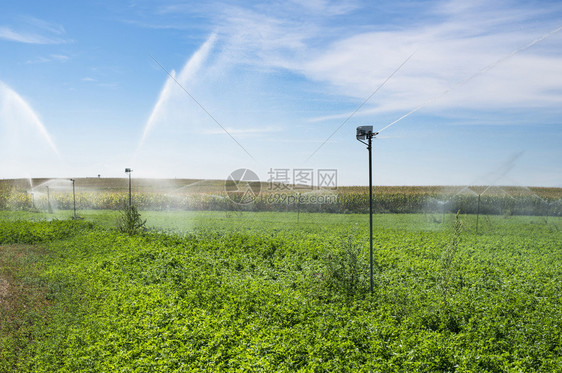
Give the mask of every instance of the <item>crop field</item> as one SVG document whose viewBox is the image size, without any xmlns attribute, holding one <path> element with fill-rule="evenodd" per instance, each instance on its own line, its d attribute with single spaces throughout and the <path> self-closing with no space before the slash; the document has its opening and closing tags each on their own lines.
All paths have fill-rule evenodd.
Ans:
<svg viewBox="0 0 562 373">
<path fill-rule="evenodd" d="M 226 192 L 224 180 L 166 179 L 139 179 L 133 181 L 133 197 L 135 205 L 141 210 L 156 211 L 209 211 L 253 211 L 349 213 L 368 213 L 369 199 L 368 187 L 339 187 L 335 189 L 307 189 L 296 186 L 261 183 L 260 192 L 249 205 L 234 204 L 235 196 Z M 460 210 L 466 214 L 562 216 L 562 188 L 477 186 L 465 187 L 426 186 L 410 187 L 382 187 L 376 186 L 373 205 L 376 213 L 455 213 Z M 77 210 L 118 210 L 129 200 L 127 179 L 95 178 L 76 179 L 75 192 L 69 179 L 31 179 L 0 180 L 0 210 L 22 210 L 53 213 L 62 210 L 72 210 L 75 202 Z"/>
<path fill-rule="evenodd" d="M 298 212 L 204 211 L 141 211 L 148 230 L 135 236 L 117 232 L 114 225 L 120 211 L 80 210 L 81 220 L 71 220 L 72 211 L 0 211 L 0 371 L 16 372 L 189 371 L 291 371 L 554 372 L 562 367 L 562 220 L 557 216 L 482 215 L 476 233 L 476 215 L 460 213 L 378 214 L 374 216 L 374 292 L 369 291 L 368 214 L 337 214 Z"/>
<path fill-rule="evenodd" d="M 337 372 L 511 373 L 562 372 L 562 1 L 371 1 L 365 0 L 261 1 L 183 0 L 73 1 L 63 5 L 48 1 L 4 1 L 0 7 L 0 272 L 0 373 Z"/>
</svg>

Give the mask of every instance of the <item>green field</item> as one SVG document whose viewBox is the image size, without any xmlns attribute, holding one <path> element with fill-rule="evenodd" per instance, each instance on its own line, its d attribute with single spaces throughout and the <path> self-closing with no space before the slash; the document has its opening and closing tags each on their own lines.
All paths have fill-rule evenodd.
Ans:
<svg viewBox="0 0 562 373">
<path fill-rule="evenodd" d="M 1 320 L 0 371 L 19 372 L 190 371 L 415 371 L 504 372 L 559 371 L 562 364 L 562 220 L 558 217 L 480 216 L 478 235 L 475 230 L 475 216 L 444 214 L 383 214 L 374 216 L 374 293 L 369 293 L 368 262 L 368 215 L 255 212 L 143 212 L 149 231 L 132 237 L 114 230 L 117 211 L 79 211 L 84 220 L 63 219 L 72 215 L 68 211 L 58 214 L 0 211 L 0 300 Z"/>
</svg>

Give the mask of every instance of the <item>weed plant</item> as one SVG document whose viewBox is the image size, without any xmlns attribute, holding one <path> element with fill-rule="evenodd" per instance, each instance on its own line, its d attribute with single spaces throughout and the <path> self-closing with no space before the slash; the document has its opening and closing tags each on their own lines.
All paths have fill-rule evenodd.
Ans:
<svg viewBox="0 0 562 373">
<path fill-rule="evenodd" d="M 146 229 L 146 219 L 143 220 L 141 215 L 136 206 L 132 205 L 133 206 L 125 206 L 121 209 L 120 214 L 117 220 L 117 230 L 122 233 L 125 233 L 132 236 L 138 234 L 143 233 Z"/>
</svg>

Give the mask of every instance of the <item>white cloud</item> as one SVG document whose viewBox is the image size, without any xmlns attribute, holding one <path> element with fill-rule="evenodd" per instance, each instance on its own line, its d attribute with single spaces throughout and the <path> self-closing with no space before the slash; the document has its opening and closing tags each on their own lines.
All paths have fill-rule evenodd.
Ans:
<svg viewBox="0 0 562 373">
<path fill-rule="evenodd" d="M 231 7 L 224 10 L 218 27 L 221 37 L 225 39 L 226 46 L 224 50 L 229 54 L 230 62 L 236 64 L 245 63 L 254 65 L 261 69 L 290 67 L 294 64 L 294 60 L 298 54 L 307 50 L 306 40 L 319 32 L 318 27 L 312 23 L 302 23 L 267 15 L 253 10 L 236 7 Z"/>
<path fill-rule="evenodd" d="M 326 0 L 291 0 L 290 2 L 298 5 L 302 7 L 308 11 L 317 14 L 322 14 L 325 16 L 334 16 L 346 14 L 352 11 L 357 9 L 360 5 L 355 1 L 337 1 L 337 2 Z"/>
<path fill-rule="evenodd" d="M 210 135 L 224 135 L 225 131 L 229 133 L 238 137 L 252 137 L 261 135 L 265 134 L 269 134 L 282 131 L 284 129 L 280 127 L 270 126 L 263 126 L 261 127 L 235 128 L 231 127 L 225 127 L 225 129 L 206 129 L 201 131 L 201 134 Z"/>
<path fill-rule="evenodd" d="M 8 27 L 0 27 L 0 39 L 24 43 L 35 44 L 49 44 L 56 43 L 57 41 L 47 37 L 33 33 L 23 32 L 16 31 Z"/>
<path fill-rule="evenodd" d="M 199 56 L 203 62 L 188 70 L 191 58 L 179 73 L 171 72 L 235 137 L 260 137 L 260 141 L 241 141 L 252 153 L 271 162 L 288 162 L 308 156 L 310 144 L 322 142 L 331 132 L 317 132 L 320 127 L 336 126 L 349 116 L 409 55 L 415 54 L 356 115 L 392 121 L 420 106 L 425 114 L 436 118 L 437 125 L 457 124 L 472 125 L 490 124 L 507 125 L 511 123 L 507 115 L 517 110 L 525 111 L 527 120 L 533 111 L 552 112 L 551 121 L 559 115 L 562 106 L 561 31 L 529 48 L 518 50 L 557 27 L 555 16 L 547 16 L 548 8 L 527 9 L 525 3 L 471 3 L 469 7 L 463 2 L 415 3 L 424 11 L 405 14 L 392 13 L 399 23 L 373 13 L 374 20 L 366 19 L 372 14 L 361 14 L 360 2 L 350 2 L 339 10 L 329 7 L 335 4 L 327 1 L 274 3 L 269 10 L 253 4 L 244 8 L 225 4 L 217 15 L 207 16 L 217 33 L 217 40 L 209 51 L 198 50 L 192 57 Z M 189 167 L 199 167 L 209 173 L 217 149 L 231 151 L 236 146 L 181 89 L 168 77 L 144 129 L 143 142 L 151 132 L 143 153 L 155 148 L 154 157 L 164 157 L 163 152 L 171 159 L 189 159 Z M 179 76 L 186 71 L 197 71 L 192 79 L 183 80 Z M 323 159 L 315 158 L 314 162 L 330 162 L 330 153 L 323 153 Z M 329 141 L 345 147 L 338 136 Z M 380 138 L 390 139 L 395 133 L 390 131 Z M 312 125 L 305 118 L 316 116 L 309 121 L 326 122 Z M 362 20 L 355 25 L 346 22 L 356 19 Z M 408 3 L 397 8 L 411 10 Z M 267 123 L 262 129 L 256 126 L 260 123 Z"/>
<path fill-rule="evenodd" d="M 21 18 L 23 22 L 27 24 L 55 35 L 62 35 L 66 32 L 63 26 L 58 24 L 46 21 L 35 17 L 30 16 L 26 16 Z"/>
<path fill-rule="evenodd" d="M 229 45 L 224 50 L 234 49 L 238 54 L 231 54 L 231 63 L 253 64 L 259 69 L 284 69 L 304 76 L 311 81 L 324 84 L 326 94 L 354 97 L 360 102 L 367 97 L 414 51 L 414 57 L 388 83 L 360 113 L 403 112 L 427 104 L 429 110 L 468 109 L 498 109 L 546 107 L 561 104 L 562 67 L 562 32 L 557 31 L 530 48 L 521 49 L 537 38 L 558 29 L 555 21 L 537 23 L 536 19 L 547 16 L 550 9 L 531 9 L 506 3 L 501 6 L 490 6 L 488 2 L 467 3 L 459 1 L 442 2 L 429 13 L 428 21 L 386 30 L 364 31 L 359 27 L 354 34 L 331 39 L 327 44 L 316 45 L 316 40 L 330 25 L 299 23 L 286 19 L 260 14 L 252 10 L 235 8 L 228 9 L 221 33 L 228 37 Z M 310 9 L 327 6 L 323 0 L 309 4 Z M 334 114 L 344 118 L 348 114 Z"/>
<path fill-rule="evenodd" d="M 8 26 L 0 26 L 0 39 L 29 44 L 59 44 L 66 43 L 69 41 L 63 37 L 65 34 L 65 29 L 60 25 L 48 22 L 32 17 L 24 17 L 21 21 L 18 27 Z"/>
<path fill-rule="evenodd" d="M 69 56 L 65 55 L 56 54 L 52 54 L 49 56 L 53 59 L 52 60 L 60 62 L 66 62 L 69 58 Z"/>
<path fill-rule="evenodd" d="M 415 17 L 414 22 L 380 23 L 386 21 L 373 13 L 373 21 L 362 24 L 338 24 L 338 16 L 361 13 L 366 4 L 359 1 L 332 2 L 328 0 L 292 1 L 286 3 L 252 4 L 241 7 L 222 2 L 209 4 L 196 11 L 206 13 L 221 39 L 220 64 L 212 67 L 227 69 L 237 66 L 252 66 L 256 74 L 280 70 L 305 77 L 316 91 L 333 97 L 344 96 L 362 102 L 414 51 L 414 56 L 357 115 L 387 112 L 403 113 L 420 105 L 428 105 L 427 110 L 439 114 L 444 110 L 495 108 L 502 109 L 560 105 L 559 87 L 562 82 L 562 32 L 555 33 L 531 48 L 525 49 L 506 59 L 513 52 L 559 26 L 556 15 L 562 12 L 562 6 L 555 4 L 532 6 L 522 2 L 505 1 L 492 3 L 482 0 L 470 2 L 455 0 L 413 4 L 413 8 L 397 4 L 398 11 L 407 11 L 413 14 L 393 14 L 397 19 Z M 161 7 L 156 15 L 191 14 L 197 10 L 183 3 Z M 327 113 L 323 118 L 345 117 L 346 113 Z"/>
<path fill-rule="evenodd" d="M 56 54 L 52 54 L 48 56 L 39 57 L 32 60 L 28 60 L 26 63 L 30 64 L 43 63 L 55 62 L 59 62 L 63 63 L 68 61 L 69 60 L 69 56 L 65 55 Z"/>
</svg>

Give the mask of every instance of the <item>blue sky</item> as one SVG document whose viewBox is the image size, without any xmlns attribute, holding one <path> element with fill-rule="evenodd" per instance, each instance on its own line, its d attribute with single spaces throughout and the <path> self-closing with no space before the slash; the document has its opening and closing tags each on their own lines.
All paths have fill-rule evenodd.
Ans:
<svg viewBox="0 0 562 373">
<path fill-rule="evenodd" d="M 338 1 L 321 0 L 276 2 L 226 1 L 168 1 L 31 1 L 2 3 L 0 18 L 0 178 L 29 177 L 124 177 L 124 167 L 132 167 L 136 177 L 199 178 L 224 179 L 237 168 L 250 168 L 266 181 L 269 169 L 338 169 L 338 185 L 367 185 L 367 149 L 355 140 L 355 127 L 372 124 L 376 131 L 405 116 L 374 139 L 374 184 L 379 185 L 485 185 L 562 186 L 562 3 L 555 1 Z"/>
</svg>

